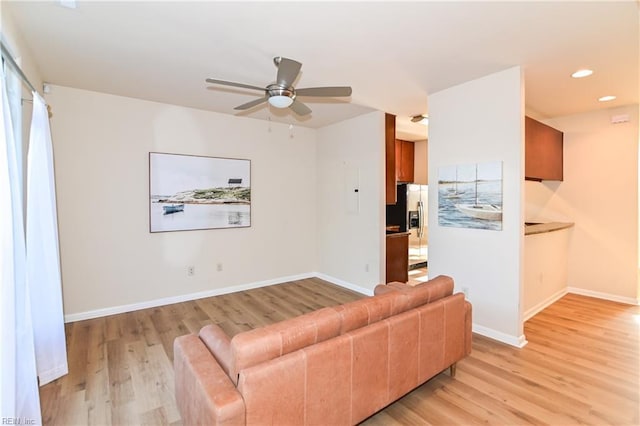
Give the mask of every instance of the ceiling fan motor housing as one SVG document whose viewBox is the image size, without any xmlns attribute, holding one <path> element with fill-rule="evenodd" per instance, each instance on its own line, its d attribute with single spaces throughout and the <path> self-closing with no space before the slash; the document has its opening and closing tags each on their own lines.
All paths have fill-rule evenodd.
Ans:
<svg viewBox="0 0 640 426">
<path fill-rule="evenodd" d="M 284 96 L 292 98 L 295 98 L 295 90 L 292 88 L 285 88 L 277 84 L 272 84 L 267 86 L 266 90 L 269 97 L 276 96 Z"/>
</svg>

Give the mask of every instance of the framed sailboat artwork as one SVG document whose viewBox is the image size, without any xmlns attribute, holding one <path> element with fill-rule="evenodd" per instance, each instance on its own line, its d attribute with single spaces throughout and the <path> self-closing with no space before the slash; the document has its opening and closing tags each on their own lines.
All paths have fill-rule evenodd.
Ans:
<svg viewBox="0 0 640 426">
<path fill-rule="evenodd" d="M 438 225 L 443 226 L 493 230 L 502 230 L 503 184 L 502 162 L 488 162 L 472 164 L 447 166 L 438 169 Z"/>
</svg>

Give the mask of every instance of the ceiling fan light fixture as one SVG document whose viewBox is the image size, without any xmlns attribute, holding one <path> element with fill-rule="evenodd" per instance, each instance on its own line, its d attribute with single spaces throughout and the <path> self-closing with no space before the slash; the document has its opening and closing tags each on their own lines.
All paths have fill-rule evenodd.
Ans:
<svg viewBox="0 0 640 426">
<path fill-rule="evenodd" d="M 428 125 L 429 120 L 428 116 L 422 115 L 418 115 L 411 117 L 411 121 L 415 123 L 423 124 L 424 125 Z"/>
<path fill-rule="evenodd" d="M 277 108 L 286 108 L 290 106 L 293 102 L 293 98 L 283 95 L 276 95 L 269 97 L 268 101 L 268 103 Z"/>
</svg>

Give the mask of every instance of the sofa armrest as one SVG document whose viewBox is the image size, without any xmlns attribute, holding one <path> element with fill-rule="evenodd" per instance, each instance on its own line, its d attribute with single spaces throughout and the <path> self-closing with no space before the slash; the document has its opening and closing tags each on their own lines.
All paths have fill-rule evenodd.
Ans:
<svg viewBox="0 0 640 426">
<path fill-rule="evenodd" d="M 397 289 L 395 289 L 385 284 L 378 284 L 374 289 L 374 295 L 378 295 L 385 294 L 390 292 L 397 291 Z"/>
<path fill-rule="evenodd" d="M 403 290 L 408 286 L 404 283 L 400 282 L 390 282 L 386 284 L 378 284 L 374 289 L 374 295 L 379 295 L 401 290 Z"/>
<path fill-rule="evenodd" d="M 192 334 L 179 337 L 174 340 L 175 397 L 184 425 L 245 425 L 245 406 L 243 398 L 224 371 L 198 336 Z"/>
<path fill-rule="evenodd" d="M 231 363 L 231 344 L 229 336 L 216 324 L 212 324 L 202 328 L 199 333 L 199 337 L 204 343 L 226 373 L 229 375 Z"/>
</svg>

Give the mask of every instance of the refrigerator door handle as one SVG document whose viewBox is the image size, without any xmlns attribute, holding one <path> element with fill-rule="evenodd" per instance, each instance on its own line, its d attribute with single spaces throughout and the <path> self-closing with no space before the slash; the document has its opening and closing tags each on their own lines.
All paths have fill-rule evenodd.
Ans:
<svg viewBox="0 0 640 426">
<path fill-rule="evenodd" d="M 419 238 L 422 238 L 423 234 L 423 218 L 424 216 L 423 203 L 422 201 L 418 201 L 418 227 L 417 234 Z"/>
</svg>

